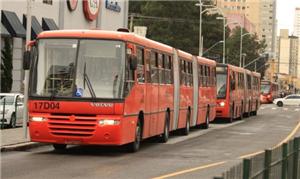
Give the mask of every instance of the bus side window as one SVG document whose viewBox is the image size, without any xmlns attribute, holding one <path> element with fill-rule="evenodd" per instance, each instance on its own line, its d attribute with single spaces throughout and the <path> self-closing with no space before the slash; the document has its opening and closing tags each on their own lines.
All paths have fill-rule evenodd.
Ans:
<svg viewBox="0 0 300 179">
<path fill-rule="evenodd" d="M 150 69 L 151 73 L 151 82 L 154 83 L 158 83 L 159 78 L 158 69 L 158 64 L 157 53 L 155 52 L 151 52 L 150 67 L 151 65 Z"/>
<path fill-rule="evenodd" d="M 236 86 L 235 81 L 234 74 L 235 76 L 234 72 L 231 72 L 230 75 L 230 88 L 231 90 L 235 90 L 235 84 Z"/>
<path fill-rule="evenodd" d="M 181 59 L 180 60 L 181 63 L 180 68 L 180 72 L 181 70 L 180 77 L 180 84 L 183 85 L 185 84 L 185 61 Z"/>
<path fill-rule="evenodd" d="M 137 48 L 137 63 L 138 61 L 137 70 L 137 79 L 139 83 L 145 83 L 144 67 L 144 49 L 140 48 Z"/>
<path fill-rule="evenodd" d="M 129 93 L 134 84 L 135 81 L 134 76 L 134 70 L 131 70 L 130 67 L 129 59 L 127 57 L 126 59 L 126 64 L 125 77 L 126 81 L 125 79 L 124 95 L 126 97 Z"/>
<path fill-rule="evenodd" d="M 150 64 L 150 52 L 147 50 L 143 52 L 145 53 L 144 55 L 145 59 L 144 57 L 145 67 L 145 73 L 146 81 L 147 83 L 151 83 L 151 79 Z"/>
<path fill-rule="evenodd" d="M 160 84 L 164 84 L 164 63 L 163 61 L 164 55 L 160 54 L 158 54 L 158 66 L 159 78 L 159 82 Z"/>
<path fill-rule="evenodd" d="M 171 58 L 169 55 L 164 55 L 163 62 L 164 60 L 164 70 L 165 80 L 165 84 L 170 84 L 172 83 L 172 79 L 171 75 L 172 75 L 171 73 L 172 65 L 170 57 Z"/>
<path fill-rule="evenodd" d="M 189 69 L 189 74 L 190 86 L 193 86 L 193 66 L 192 62 L 189 62 L 190 70 Z"/>
</svg>

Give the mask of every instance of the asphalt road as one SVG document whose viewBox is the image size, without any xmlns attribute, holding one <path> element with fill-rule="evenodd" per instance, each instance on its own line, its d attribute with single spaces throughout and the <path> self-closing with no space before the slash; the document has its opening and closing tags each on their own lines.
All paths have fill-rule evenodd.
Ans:
<svg viewBox="0 0 300 179">
<path fill-rule="evenodd" d="M 248 118 L 242 121 L 236 121 L 232 124 L 213 124 L 209 130 L 198 129 L 194 129 L 189 136 L 185 136 L 173 135 L 167 144 L 160 144 L 153 140 L 148 140 L 143 142 L 141 150 L 135 154 L 127 153 L 123 148 L 109 147 L 70 146 L 65 153 L 58 153 L 54 151 L 51 146 L 46 146 L 25 151 L 19 151 L 2 153 L 1 160 L 1 174 L 3 179 L 10 178 L 14 179 L 17 178 L 27 179 L 38 178 L 46 179 L 90 178 L 118 179 L 163 178 L 167 177 L 174 178 L 197 178 L 204 179 L 219 175 L 225 170 L 237 163 L 241 161 L 240 157 L 275 146 L 287 138 L 295 136 L 300 136 L 300 129 L 296 131 L 297 125 L 300 121 L 300 107 L 287 107 L 279 108 L 271 104 L 262 106 L 257 116 Z"/>
</svg>

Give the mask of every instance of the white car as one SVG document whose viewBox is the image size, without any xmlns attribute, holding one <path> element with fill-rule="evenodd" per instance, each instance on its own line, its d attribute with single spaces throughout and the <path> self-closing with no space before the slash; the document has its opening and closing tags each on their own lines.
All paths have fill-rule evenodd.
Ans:
<svg viewBox="0 0 300 179">
<path fill-rule="evenodd" d="M 273 103 L 280 107 L 282 107 L 284 105 L 295 105 L 300 106 L 300 94 L 293 94 L 289 95 L 283 98 L 278 98 L 273 101 Z"/>
<path fill-rule="evenodd" d="M 23 116 L 23 108 L 24 106 L 23 101 L 24 97 L 22 94 L 16 93 L 0 93 L 0 126 L 4 125 L 6 126 L 7 125 L 12 128 L 16 127 L 17 125 L 22 124 Z"/>
</svg>

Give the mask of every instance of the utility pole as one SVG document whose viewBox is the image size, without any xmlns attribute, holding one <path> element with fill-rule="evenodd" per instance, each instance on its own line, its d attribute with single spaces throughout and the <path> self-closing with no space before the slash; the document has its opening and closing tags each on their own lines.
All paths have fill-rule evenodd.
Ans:
<svg viewBox="0 0 300 179">
<path fill-rule="evenodd" d="M 27 130 L 28 112 L 28 93 L 29 75 L 29 70 L 25 70 L 24 85 L 24 100 L 23 117 L 23 122 L 24 138 L 27 139 Z M 27 46 L 31 39 L 31 26 L 32 22 L 31 9 L 31 0 L 27 0 L 27 15 L 26 32 L 26 45 L 25 43 L 26 50 L 29 50 Z"/>
<path fill-rule="evenodd" d="M 203 54 L 203 49 L 202 44 L 203 46 L 202 41 L 202 0 L 199 0 L 200 7 L 198 8 L 200 8 L 199 17 L 200 15 L 199 20 L 199 56 L 202 56 Z"/>
</svg>

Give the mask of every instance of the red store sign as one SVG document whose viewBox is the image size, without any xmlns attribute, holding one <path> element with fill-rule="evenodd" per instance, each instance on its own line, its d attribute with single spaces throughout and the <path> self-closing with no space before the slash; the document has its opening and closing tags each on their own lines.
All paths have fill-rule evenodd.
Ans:
<svg viewBox="0 0 300 179">
<path fill-rule="evenodd" d="M 92 21 L 96 19 L 99 12 L 100 6 L 100 0 L 83 0 L 83 9 L 85 17 L 90 21 Z"/>
</svg>

